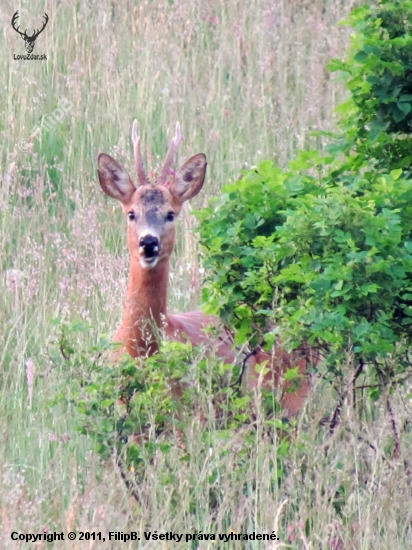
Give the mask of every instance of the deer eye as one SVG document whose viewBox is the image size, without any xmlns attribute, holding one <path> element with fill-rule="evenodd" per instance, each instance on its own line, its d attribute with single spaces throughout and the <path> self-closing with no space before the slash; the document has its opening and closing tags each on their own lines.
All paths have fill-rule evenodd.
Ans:
<svg viewBox="0 0 412 550">
<path fill-rule="evenodd" d="M 175 217 L 175 216 L 174 212 L 171 211 L 167 214 L 166 219 L 166 220 L 170 222 L 174 221 Z"/>
<path fill-rule="evenodd" d="M 132 211 L 128 213 L 128 218 L 130 221 L 134 221 L 136 219 L 135 217 L 135 213 Z"/>
</svg>

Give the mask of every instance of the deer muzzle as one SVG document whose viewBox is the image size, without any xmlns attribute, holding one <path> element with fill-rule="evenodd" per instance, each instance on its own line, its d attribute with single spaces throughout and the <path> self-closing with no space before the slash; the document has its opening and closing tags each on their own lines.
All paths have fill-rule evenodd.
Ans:
<svg viewBox="0 0 412 550">
<path fill-rule="evenodd" d="M 160 244 L 158 238 L 152 235 L 148 234 L 140 238 L 139 245 L 140 251 L 145 262 L 148 264 L 154 263 L 157 259 L 160 249 Z"/>
</svg>

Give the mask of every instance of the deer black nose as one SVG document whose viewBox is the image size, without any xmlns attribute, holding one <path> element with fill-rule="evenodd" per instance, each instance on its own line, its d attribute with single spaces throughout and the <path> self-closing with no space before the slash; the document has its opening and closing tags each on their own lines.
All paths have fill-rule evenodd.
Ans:
<svg viewBox="0 0 412 550">
<path fill-rule="evenodd" d="M 146 258 L 151 258 L 157 255 L 159 251 L 159 242 L 158 238 L 151 235 L 146 235 L 140 239 L 139 244 L 140 248 L 142 249 L 144 254 Z"/>
</svg>

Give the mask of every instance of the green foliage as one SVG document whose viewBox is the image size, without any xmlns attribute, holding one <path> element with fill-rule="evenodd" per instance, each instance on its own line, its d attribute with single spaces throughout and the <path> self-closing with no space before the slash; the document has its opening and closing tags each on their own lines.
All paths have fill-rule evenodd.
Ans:
<svg viewBox="0 0 412 550">
<path fill-rule="evenodd" d="M 177 447 L 181 448 L 181 461 L 190 461 L 190 442 L 185 431 L 195 423 L 201 426 L 202 449 L 207 454 L 210 449 L 224 441 L 230 442 L 233 432 L 242 428 L 244 434 L 242 451 L 238 452 L 233 467 L 241 477 L 242 469 L 248 467 L 250 454 L 256 446 L 258 410 L 251 406 L 251 397 L 240 394 L 238 386 L 232 383 L 232 367 L 187 343 L 163 341 L 159 354 L 138 361 L 127 356 L 115 364 L 107 360 L 107 352 L 114 349 L 112 345 L 105 339 L 85 352 L 78 345 L 78 333 L 91 328 L 81 323 L 66 324 L 57 319 L 55 323 L 60 334 L 52 355 L 54 365 L 62 374 L 62 389 L 53 403 L 68 402 L 76 412 L 76 419 L 79 432 L 92 438 L 94 448 L 104 462 L 114 459 L 120 467 L 124 479 L 131 489 L 144 478 L 147 465 L 161 455 L 166 462 L 168 454 Z M 261 422 L 265 431 L 273 432 L 273 426 L 280 427 L 284 436 L 294 428 L 272 418 L 277 402 L 268 396 L 261 402 Z M 288 439 L 280 443 L 274 479 L 282 478 L 289 449 Z M 217 499 L 222 487 L 213 476 L 210 480 L 211 502 Z M 167 475 L 162 481 L 166 486 L 171 482 Z"/>
<path fill-rule="evenodd" d="M 333 71 L 343 71 L 346 76 L 347 86 L 351 94 L 351 98 L 337 109 L 342 115 L 341 125 L 345 132 L 346 144 L 345 150 L 346 154 L 354 150 L 371 166 L 376 166 L 382 169 L 404 168 L 409 169 L 412 161 L 412 141 L 409 135 L 412 129 L 412 4 L 410 0 L 394 1 L 383 0 L 376 6 L 363 6 L 353 11 L 349 21 L 358 33 L 353 38 L 348 60 L 343 62 L 334 58 L 328 67 Z"/>
<path fill-rule="evenodd" d="M 237 330 L 237 341 L 272 346 L 280 334 L 284 345 L 292 350 L 306 342 L 322 351 L 327 368 L 325 373 L 347 379 L 347 365 L 356 377 L 368 366 L 374 381 L 370 390 L 371 398 L 376 399 L 384 387 L 404 380 L 411 367 L 408 354 L 412 333 L 412 183 L 410 171 L 412 144 L 404 132 L 410 130 L 412 95 L 412 42 L 408 32 L 412 17 L 411 2 L 381 2 L 378 8 L 363 7 L 354 11 L 351 20 L 360 34 L 354 38 L 349 60 L 345 63 L 334 61 L 331 68 L 346 71 L 351 99 L 341 107 L 343 135 L 336 137 L 329 148 L 329 156 L 314 151 L 302 152 L 284 172 L 268 160 L 244 174 L 240 181 L 225 186 L 221 197 L 212 200 L 209 208 L 198 213 L 208 281 L 203 296 L 207 312 L 219 314 Z"/>
</svg>

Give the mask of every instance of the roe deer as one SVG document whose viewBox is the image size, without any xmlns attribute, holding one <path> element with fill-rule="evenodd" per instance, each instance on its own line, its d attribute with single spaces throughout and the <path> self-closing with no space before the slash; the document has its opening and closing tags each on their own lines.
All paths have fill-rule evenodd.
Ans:
<svg viewBox="0 0 412 550">
<path fill-rule="evenodd" d="M 133 121 L 132 136 L 136 169 L 139 183 L 134 184 L 125 169 L 109 155 L 103 153 L 98 156 L 98 173 L 101 187 L 106 194 L 120 202 L 128 219 L 128 245 L 131 260 L 127 294 L 122 323 L 113 340 L 123 343 L 122 352 L 126 351 L 133 357 L 152 355 L 158 351 L 159 334 L 164 330 L 167 338 L 178 341 L 190 341 L 196 346 L 212 340 L 205 330 L 210 325 L 219 326 L 220 321 L 217 317 L 204 315 L 200 310 L 173 315 L 167 311 L 167 296 L 170 257 L 175 243 L 175 219 L 180 213 L 183 203 L 198 194 L 204 183 L 207 162 L 202 152 L 192 157 L 172 176 L 171 169 L 181 138 L 179 122 L 157 182 L 152 184 L 145 171 L 140 146 L 140 138 L 137 134 L 137 122 Z M 288 354 L 278 344 L 271 355 L 262 351 L 250 355 L 246 363 L 247 387 L 252 388 L 261 383 L 266 387 L 283 389 L 282 404 L 287 414 L 294 415 L 302 408 L 308 393 L 308 384 L 305 377 L 307 362 L 305 357 Z M 238 354 L 232 347 L 232 337 L 223 331 L 216 347 L 217 356 L 233 364 Z M 287 369 L 298 366 L 302 376 L 299 387 L 291 393 L 289 384 L 282 380 Z M 255 366 L 267 360 L 267 372 L 260 382 Z"/>
</svg>

